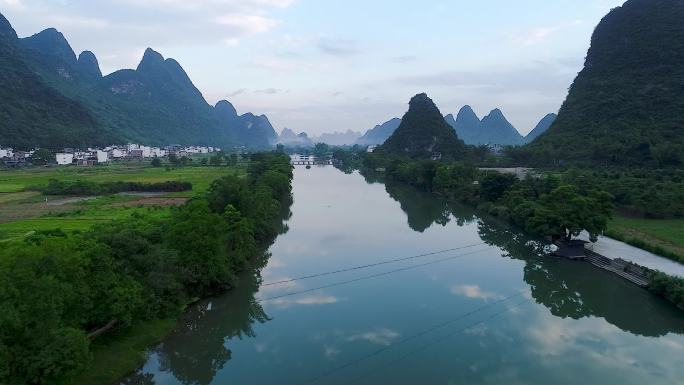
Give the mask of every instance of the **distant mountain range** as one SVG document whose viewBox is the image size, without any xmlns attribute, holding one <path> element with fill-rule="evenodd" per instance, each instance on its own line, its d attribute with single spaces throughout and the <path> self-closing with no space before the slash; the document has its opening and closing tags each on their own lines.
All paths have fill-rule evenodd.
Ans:
<svg viewBox="0 0 684 385">
<path fill-rule="evenodd" d="M 314 136 L 310 137 L 305 133 L 296 134 L 292 129 L 285 128 L 277 140 L 277 144 L 281 144 L 290 147 L 312 147 L 317 143 L 324 143 L 333 146 L 338 146 L 353 145 L 361 136 L 361 134 L 357 132 L 349 130 L 346 132 L 325 133 L 318 136 Z"/>
<path fill-rule="evenodd" d="M 533 141 L 548 130 L 556 120 L 558 116 L 552 113 L 545 116 L 537 125 L 525 138 L 525 142 L 528 143 Z"/>
<path fill-rule="evenodd" d="M 267 117 L 250 114 L 239 115 L 228 101 L 221 101 L 215 106 L 209 105 L 178 62 L 172 59 L 166 59 L 152 49 L 146 51 L 136 70 L 121 70 L 103 77 L 96 56 L 88 50 L 77 56 L 63 35 L 53 27 L 26 38 L 18 38 L 9 21 L 0 15 L 0 120 L 0 144 L 22 148 L 40 147 L 54 148 L 93 145 L 130 141 L 154 145 L 162 145 L 170 143 L 208 145 L 224 147 L 241 146 L 264 148 L 274 144 L 278 137 Z"/>
<path fill-rule="evenodd" d="M 682 167 L 684 163 L 684 24 L 684 0 L 628 0 L 623 6 L 615 8 L 600 22 L 594 32 L 584 68 L 577 76 L 555 122 L 547 132 L 519 151 L 520 162 L 536 165 L 567 164 L 642 167 Z"/>
<path fill-rule="evenodd" d="M 394 118 L 390 120 L 369 130 L 360 138 L 355 143 L 364 146 L 375 145 L 380 145 L 384 143 L 394 132 L 399 126 L 402 120 L 398 118 Z"/>
<path fill-rule="evenodd" d="M 324 143 L 335 146 L 352 145 L 356 143 L 362 135 L 358 132 L 350 130 L 344 132 L 325 133 L 318 136 L 314 136 L 312 139 L 314 143 Z"/>
<path fill-rule="evenodd" d="M 277 144 L 281 144 L 285 146 L 292 147 L 302 147 L 304 148 L 313 147 L 314 143 L 308 136 L 307 134 L 303 132 L 299 134 L 297 134 L 292 130 L 286 127 L 282 132 L 277 141 Z"/>
<path fill-rule="evenodd" d="M 495 109 L 481 120 L 477 116 L 470 106 L 465 105 L 459 112 L 456 118 L 451 115 L 447 115 L 446 120 L 456 131 L 458 136 L 468 144 L 475 145 L 483 145 L 487 144 L 519 146 L 529 142 L 547 130 L 556 118 L 556 114 L 549 114 L 545 116 L 533 130 L 527 136 L 523 137 L 515 127 L 509 122 L 500 109 Z"/>
<path fill-rule="evenodd" d="M 555 114 L 547 114 L 532 131 L 524 138 L 510 122 L 506 119 L 501 110 L 496 109 L 481 120 L 477 116 L 470 106 L 464 106 L 455 117 L 451 114 L 444 117 L 445 121 L 456 131 L 458 138 L 470 145 L 483 145 L 487 144 L 506 145 L 522 145 L 533 140 L 547 130 L 556 118 Z M 367 131 L 356 143 L 363 146 L 383 144 L 391 136 L 401 123 L 401 119 L 395 118 Z"/>
<path fill-rule="evenodd" d="M 435 104 L 424 92 L 413 97 L 409 103 L 409 109 L 403 117 L 399 126 L 389 138 L 379 147 L 378 151 L 396 155 L 406 156 L 418 159 L 430 159 L 435 153 L 439 153 L 444 159 L 463 159 L 469 151 L 466 144 L 458 138 L 452 127 L 447 124 L 443 116 Z"/>
</svg>

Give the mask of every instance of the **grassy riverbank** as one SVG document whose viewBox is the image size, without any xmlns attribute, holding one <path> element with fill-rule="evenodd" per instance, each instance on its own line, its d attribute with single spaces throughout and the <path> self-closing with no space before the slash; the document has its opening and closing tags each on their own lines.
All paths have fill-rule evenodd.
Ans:
<svg viewBox="0 0 684 385">
<path fill-rule="evenodd" d="M 640 248 L 644 249 L 669 258 L 684 264 L 684 219 L 653 219 L 631 218 L 619 215 L 616 215 L 610 223 L 607 235 Z"/>
</svg>

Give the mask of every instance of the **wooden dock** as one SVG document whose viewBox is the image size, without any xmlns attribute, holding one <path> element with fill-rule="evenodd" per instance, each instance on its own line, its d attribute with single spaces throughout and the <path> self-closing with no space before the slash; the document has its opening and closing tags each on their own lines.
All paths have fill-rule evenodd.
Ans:
<svg viewBox="0 0 684 385">
<path fill-rule="evenodd" d="M 604 256 L 585 247 L 586 242 L 580 241 L 575 241 L 564 244 L 557 243 L 559 250 L 554 253 L 554 255 L 568 259 L 579 261 L 586 261 L 597 267 L 617 275 L 641 287 L 645 288 L 650 285 L 650 280 L 648 276 L 648 269 L 642 267 L 619 258 L 613 259 Z"/>
<path fill-rule="evenodd" d="M 613 273 L 641 287 L 648 287 L 650 284 L 648 277 L 643 269 L 638 266 L 621 259 L 611 259 L 590 250 L 586 250 L 586 261 L 595 266 Z"/>
</svg>

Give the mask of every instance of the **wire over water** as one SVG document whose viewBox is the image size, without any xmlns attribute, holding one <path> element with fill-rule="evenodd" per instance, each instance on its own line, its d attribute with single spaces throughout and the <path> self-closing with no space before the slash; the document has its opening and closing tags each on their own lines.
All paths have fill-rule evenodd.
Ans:
<svg viewBox="0 0 684 385">
<path fill-rule="evenodd" d="M 408 257 L 398 258 L 365 265 L 358 266 L 337 270 L 294 278 L 285 280 L 264 283 L 260 286 L 264 287 L 295 282 L 305 280 L 326 276 L 352 271 L 360 270 L 384 265 L 399 262 L 411 260 L 442 254 L 449 252 L 461 250 L 487 244 L 484 242 L 479 243 L 455 248 L 454 248 L 437 251 Z"/>
<path fill-rule="evenodd" d="M 380 273 L 367 276 L 346 281 L 339 282 L 314 288 L 295 292 L 293 292 L 266 298 L 259 298 L 255 300 L 258 302 L 264 302 L 271 301 L 283 298 L 312 292 L 324 289 L 336 287 L 357 282 L 371 279 L 389 275 L 400 272 L 411 270 L 418 268 L 453 260 L 485 251 L 490 249 L 481 249 L 475 251 L 446 258 L 421 264 Z"/>
</svg>

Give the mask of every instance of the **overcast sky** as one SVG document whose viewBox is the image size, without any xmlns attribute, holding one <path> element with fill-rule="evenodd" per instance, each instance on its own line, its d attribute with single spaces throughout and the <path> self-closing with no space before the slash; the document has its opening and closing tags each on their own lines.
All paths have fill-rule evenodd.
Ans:
<svg viewBox="0 0 684 385">
<path fill-rule="evenodd" d="M 450 0 L 80 0 L 0 0 L 0 10 L 12 23 L 20 36 L 28 36 L 48 27 L 54 27 L 63 32 L 76 52 L 91 50 L 96 54 L 105 73 L 136 66 L 147 46 L 179 61 L 210 103 L 223 99 L 232 101 L 240 112 L 266 113 L 278 131 L 285 127 L 314 134 L 351 129 L 362 131 L 404 113 L 410 96 L 426 91 L 436 102 L 444 114 L 455 113 L 465 104 L 470 104 L 481 117 L 498 106 L 522 133 L 528 133 L 543 115 L 558 110 L 576 73 L 581 69 L 594 27 L 611 8 L 622 4 L 624 0 Z"/>
</svg>

